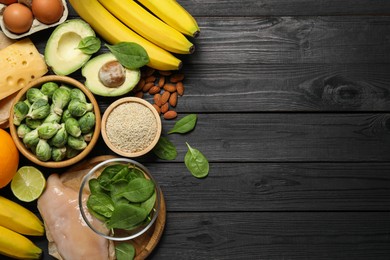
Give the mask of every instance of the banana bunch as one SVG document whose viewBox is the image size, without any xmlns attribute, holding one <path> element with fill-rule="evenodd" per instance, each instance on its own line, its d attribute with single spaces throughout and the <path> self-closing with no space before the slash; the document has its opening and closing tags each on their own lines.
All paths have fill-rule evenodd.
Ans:
<svg viewBox="0 0 390 260">
<path fill-rule="evenodd" d="M 37 236 L 42 236 L 44 233 L 44 228 L 43 224 L 37 216 L 27 209 L 16 203 L 1 196 L 0 197 L 0 254 L 17 259 L 39 259 L 43 251 L 24 235 Z"/>
<path fill-rule="evenodd" d="M 174 0 L 139 0 L 142 6 L 132 0 L 69 0 L 69 2 L 77 13 L 106 41 L 111 44 L 115 44 L 121 42 L 134 42 L 140 45 L 147 51 L 150 61 L 148 66 L 159 70 L 177 70 L 181 68 L 182 62 L 173 54 L 189 54 L 193 53 L 195 49 L 193 44 L 188 40 L 186 36 L 196 37 L 199 33 L 199 28 L 194 18 L 178 3 Z"/>
</svg>

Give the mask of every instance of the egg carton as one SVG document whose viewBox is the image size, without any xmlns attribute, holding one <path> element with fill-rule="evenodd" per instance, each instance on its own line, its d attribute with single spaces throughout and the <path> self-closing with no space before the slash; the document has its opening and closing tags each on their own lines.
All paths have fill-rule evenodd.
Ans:
<svg viewBox="0 0 390 260">
<path fill-rule="evenodd" d="M 3 9 L 7 6 L 3 4 L 0 4 L 0 11 L 1 9 L 0 16 L 0 26 L 2 31 L 8 38 L 13 39 L 17 39 L 25 37 L 42 30 L 52 27 L 56 26 L 62 23 L 67 19 L 68 15 L 68 10 L 66 0 L 62 0 L 64 8 L 63 14 L 59 21 L 55 23 L 51 24 L 44 24 L 40 22 L 35 18 L 34 19 L 31 27 L 30 30 L 25 33 L 21 34 L 16 34 L 11 32 L 5 27 L 3 19 Z"/>
</svg>

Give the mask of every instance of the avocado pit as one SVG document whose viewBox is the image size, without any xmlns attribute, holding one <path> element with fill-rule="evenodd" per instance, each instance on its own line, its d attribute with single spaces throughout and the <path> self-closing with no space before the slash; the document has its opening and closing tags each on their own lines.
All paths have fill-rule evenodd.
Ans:
<svg viewBox="0 0 390 260">
<path fill-rule="evenodd" d="M 105 86 L 111 88 L 115 88 L 120 86 L 125 82 L 126 78 L 126 72 L 124 67 L 117 61 L 110 61 L 106 63 L 99 69 L 98 76 L 101 83 Z"/>
</svg>

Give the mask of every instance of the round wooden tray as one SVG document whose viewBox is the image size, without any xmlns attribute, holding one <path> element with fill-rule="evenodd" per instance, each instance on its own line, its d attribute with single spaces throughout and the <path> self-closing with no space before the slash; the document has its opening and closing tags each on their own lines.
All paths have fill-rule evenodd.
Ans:
<svg viewBox="0 0 390 260">
<path fill-rule="evenodd" d="M 165 226 L 166 220 L 166 206 L 164 197 L 161 191 L 160 204 L 160 210 L 157 218 L 155 222 L 151 228 L 146 232 L 140 236 L 132 240 L 126 242 L 131 244 L 135 247 L 136 251 L 136 255 L 134 259 L 139 260 L 147 258 L 156 246 L 161 238 Z M 77 174 L 81 178 L 93 167 L 99 163 L 108 159 L 115 158 L 115 156 L 105 155 L 86 160 L 85 160 L 73 166 L 63 174 L 69 176 L 69 181 L 81 181 L 74 178 L 74 174 Z"/>
</svg>

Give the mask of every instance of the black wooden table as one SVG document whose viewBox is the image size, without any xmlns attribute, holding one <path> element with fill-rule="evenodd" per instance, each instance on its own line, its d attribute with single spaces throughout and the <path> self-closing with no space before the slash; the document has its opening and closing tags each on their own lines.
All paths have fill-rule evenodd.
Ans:
<svg viewBox="0 0 390 260">
<path fill-rule="evenodd" d="M 165 195 L 167 210 L 167 223 L 161 240 L 149 259 L 390 259 L 390 113 L 390 0 L 359 0 L 351 1 L 329 0 L 243 0 L 239 1 L 179 0 L 182 5 L 196 17 L 201 29 L 201 35 L 194 40 L 196 51 L 193 55 L 183 57 L 186 91 L 176 107 L 180 118 L 190 113 L 198 114 L 198 123 L 194 131 L 186 135 L 170 135 L 170 140 L 178 147 L 178 158 L 173 161 L 163 161 L 150 154 L 137 159 L 151 170 L 160 184 Z M 184 164 L 186 141 L 203 152 L 210 162 L 209 177 L 200 180 L 191 176 Z M 32 40 L 43 51 L 50 30 L 33 35 Z M 100 139 L 90 157 L 112 153 Z M 114 99 L 98 98 L 102 113 Z M 44 259 L 53 259 L 47 254 L 46 239 L 33 240 L 45 250 Z M 163 135 L 176 122 L 163 120 Z M 47 175 L 58 170 L 40 168 Z M 69 18 L 77 16 L 71 8 Z M 22 158 L 21 165 L 32 164 Z M 36 211 L 34 203 L 25 204 Z M 79 74 L 75 74 L 76 79 L 84 80 Z"/>
</svg>

